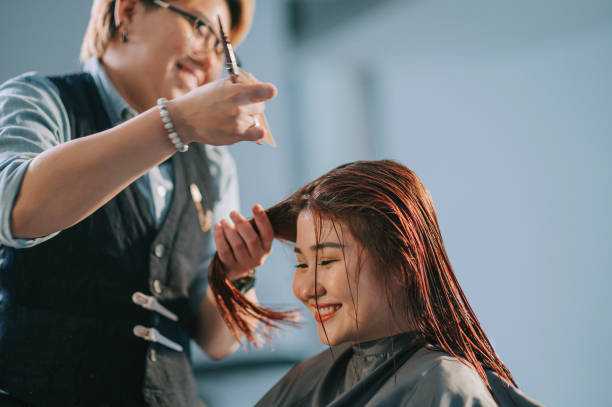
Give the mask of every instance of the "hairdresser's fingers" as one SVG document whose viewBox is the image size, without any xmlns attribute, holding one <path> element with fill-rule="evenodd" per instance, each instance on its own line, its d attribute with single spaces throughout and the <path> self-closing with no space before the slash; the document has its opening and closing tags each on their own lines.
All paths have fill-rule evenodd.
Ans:
<svg viewBox="0 0 612 407">
<path fill-rule="evenodd" d="M 265 133 L 265 130 L 260 126 L 250 126 L 242 135 L 242 139 L 245 141 L 257 141 L 263 138 Z"/>
<path fill-rule="evenodd" d="M 254 116 L 259 115 L 264 113 L 265 109 L 265 103 L 263 102 L 255 102 L 257 103 L 253 103 L 242 105 L 238 108 L 242 115 L 243 114 L 250 116 Z"/>
<path fill-rule="evenodd" d="M 236 263 L 233 268 L 249 269 L 250 254 L 246 245 L 244 241 L 238 232 L 228 221 L 224 219 L 222 223 L 227 240 L 232 250 Z"/>
<path fill-rule="evenodd" d="M 240 104 L 249 104 L 257 102 L 262 102 L 274 98 L 277 94 L 277 89 L 273 84 L 269 83 L 256 82 L 254 83 L 244 84 L 240 84 L 241 87 L 240 98 L 239 97 Z"/>
<path fill-rule="evenodd" d="M 253 207 L 253 212 L 255 223 L 257 226 L 259 233 L 263 250 L 267 254 L 271 251 L 273 238 L 274 238 L 274 231 L 271 223 L 265 211 L 261 205 L 258 204 Z"/>
<path fill-rule="evenodd" d="M 232 267 L 236 264 L 236 260 L 233 254 L 233 252 L 226 238 L 224 228 L 221 223 L 217 223 L 214 227 L 214 237 L 215 243 L 217 250 L 218 255 L 223 264 L 228 268 Z"/>
<path fill-rule="evenodd" d="M 234 211 L 230 213 L 230 217 L 235 225 L 236 230 L 245 243 L 252 262 L 256 262 L 263 254 L 263 250 L 260 237 L 251 225 L 240 213 Z"/>
</svg>

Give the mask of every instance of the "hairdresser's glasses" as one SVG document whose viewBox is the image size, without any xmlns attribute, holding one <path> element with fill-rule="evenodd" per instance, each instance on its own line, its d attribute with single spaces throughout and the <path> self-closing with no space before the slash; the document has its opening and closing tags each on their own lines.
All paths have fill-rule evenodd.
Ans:
<svg viewBox="0 0 612 407">
<path fill-rule="evenodd" d="M 176 13 L 189 20 L 193 25 L 193 30 L 188 39 L 187 52 L 190 57 L 196 60 L 202 60 L 208 53 L 213 52 L 219 58 L 223 55 L 224 51 L 222 43 L 215 31 L 211 23 L 204 17 L 199 17 L 178 8 L 162 0 L 151 0 L 152 3 L 158 6 L 169 10 Z"/>
</svg>

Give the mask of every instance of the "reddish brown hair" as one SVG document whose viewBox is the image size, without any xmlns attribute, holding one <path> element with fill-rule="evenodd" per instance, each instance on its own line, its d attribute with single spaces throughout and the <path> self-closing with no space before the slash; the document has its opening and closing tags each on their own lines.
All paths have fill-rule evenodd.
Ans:
<svg viewBox="0 0 612 407">
<path fill-rule="evenodd" d="M 267 210 L 277 238 L 295 243 L 297 219 L 300 211 L 308 208 L 323 218 L 341 222 L 348 227 L 352 234 L 368 251 L 377 266 L 378 280 L 384 282 L 386 293 L 397 292 L 398 285 L 403 296 L 388 296 L 389 305 L 397 316 L 411 321 L 422 335 L 424 341 L 474 367 L 484 382 L 489 384 L 484 369 L 489 368 L 510 383 L 516 385 L 508 369 L 499 358 L 481 327 L 457 280 L 444 247 L 434 206 L 429 193 L 416 175 L 408 168 L 392 160 L 354 162 L 337 168 L 301 188 L 287 199 Z M 273 328 L 281 321 L 293 321 L 294 314 L 271 311 L 251 303 L 232 286 L 225 276 L 221 262 L 215 257 L 210 276 L 210 282 L 222 315 L 237 337 L 240 330 L 253 342 L 254 336 L 245 316 L 254 317 L 264 323 L 264 327 Z"/>
</svg>

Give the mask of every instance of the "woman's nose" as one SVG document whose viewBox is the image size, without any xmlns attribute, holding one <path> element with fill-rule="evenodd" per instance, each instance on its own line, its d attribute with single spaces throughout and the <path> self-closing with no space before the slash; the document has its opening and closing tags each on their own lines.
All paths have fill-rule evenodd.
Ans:
<svg viewBox="0 0 612 407">
<path fill-rule="evenodd" d="M 306 302 L 314 298 L 323 296 L 326 292 L 324 286 L 320 280 L 315 278 L 315 270 L 311 270 L 303 272 L 298 271 L 294 276 L 293 287 L 294 295 L 303 302 Z"/>
</svg>

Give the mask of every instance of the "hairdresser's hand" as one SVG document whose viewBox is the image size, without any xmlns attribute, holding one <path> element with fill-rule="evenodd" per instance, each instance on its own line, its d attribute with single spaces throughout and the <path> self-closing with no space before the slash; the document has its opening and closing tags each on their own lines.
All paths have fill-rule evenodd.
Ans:
<svg viewBox="0 0 612 407">
<path fill-rule="evenodd" d="M 198 142 L 213 145 L 230 145 L 240 141 L 256 141 L 264 136 L 264 130 L 259 127 L 254 127 L 254 116 L 264 112 L 264 102 L 276 96 L 277 91 L 274 85 L 256 81 L 253 77 L 248 76 L 254 80 L 250 83 L 232 83 L 229 78 L 220 79 L 197 88 L 187 94 L 172 101 L 168 104 L 168 108 L 178 134 L 185 143 Z"/>
<path fill-rule="evenodd" d="M 218 255 L 228 271 L 228 278 L 232 281 L 262 265 L 265 259 L 271 251 L 271 247 L 274 234 L 272 226 L 263 208 L 256 204 L 253 208 L 253 216 L 259 231 L 259 235 L 248 221 L 239 212 L 232 212 L 230 216 L 234 225 L 225 219 L 215 225 L 214 236 Z"/>
</svg>

